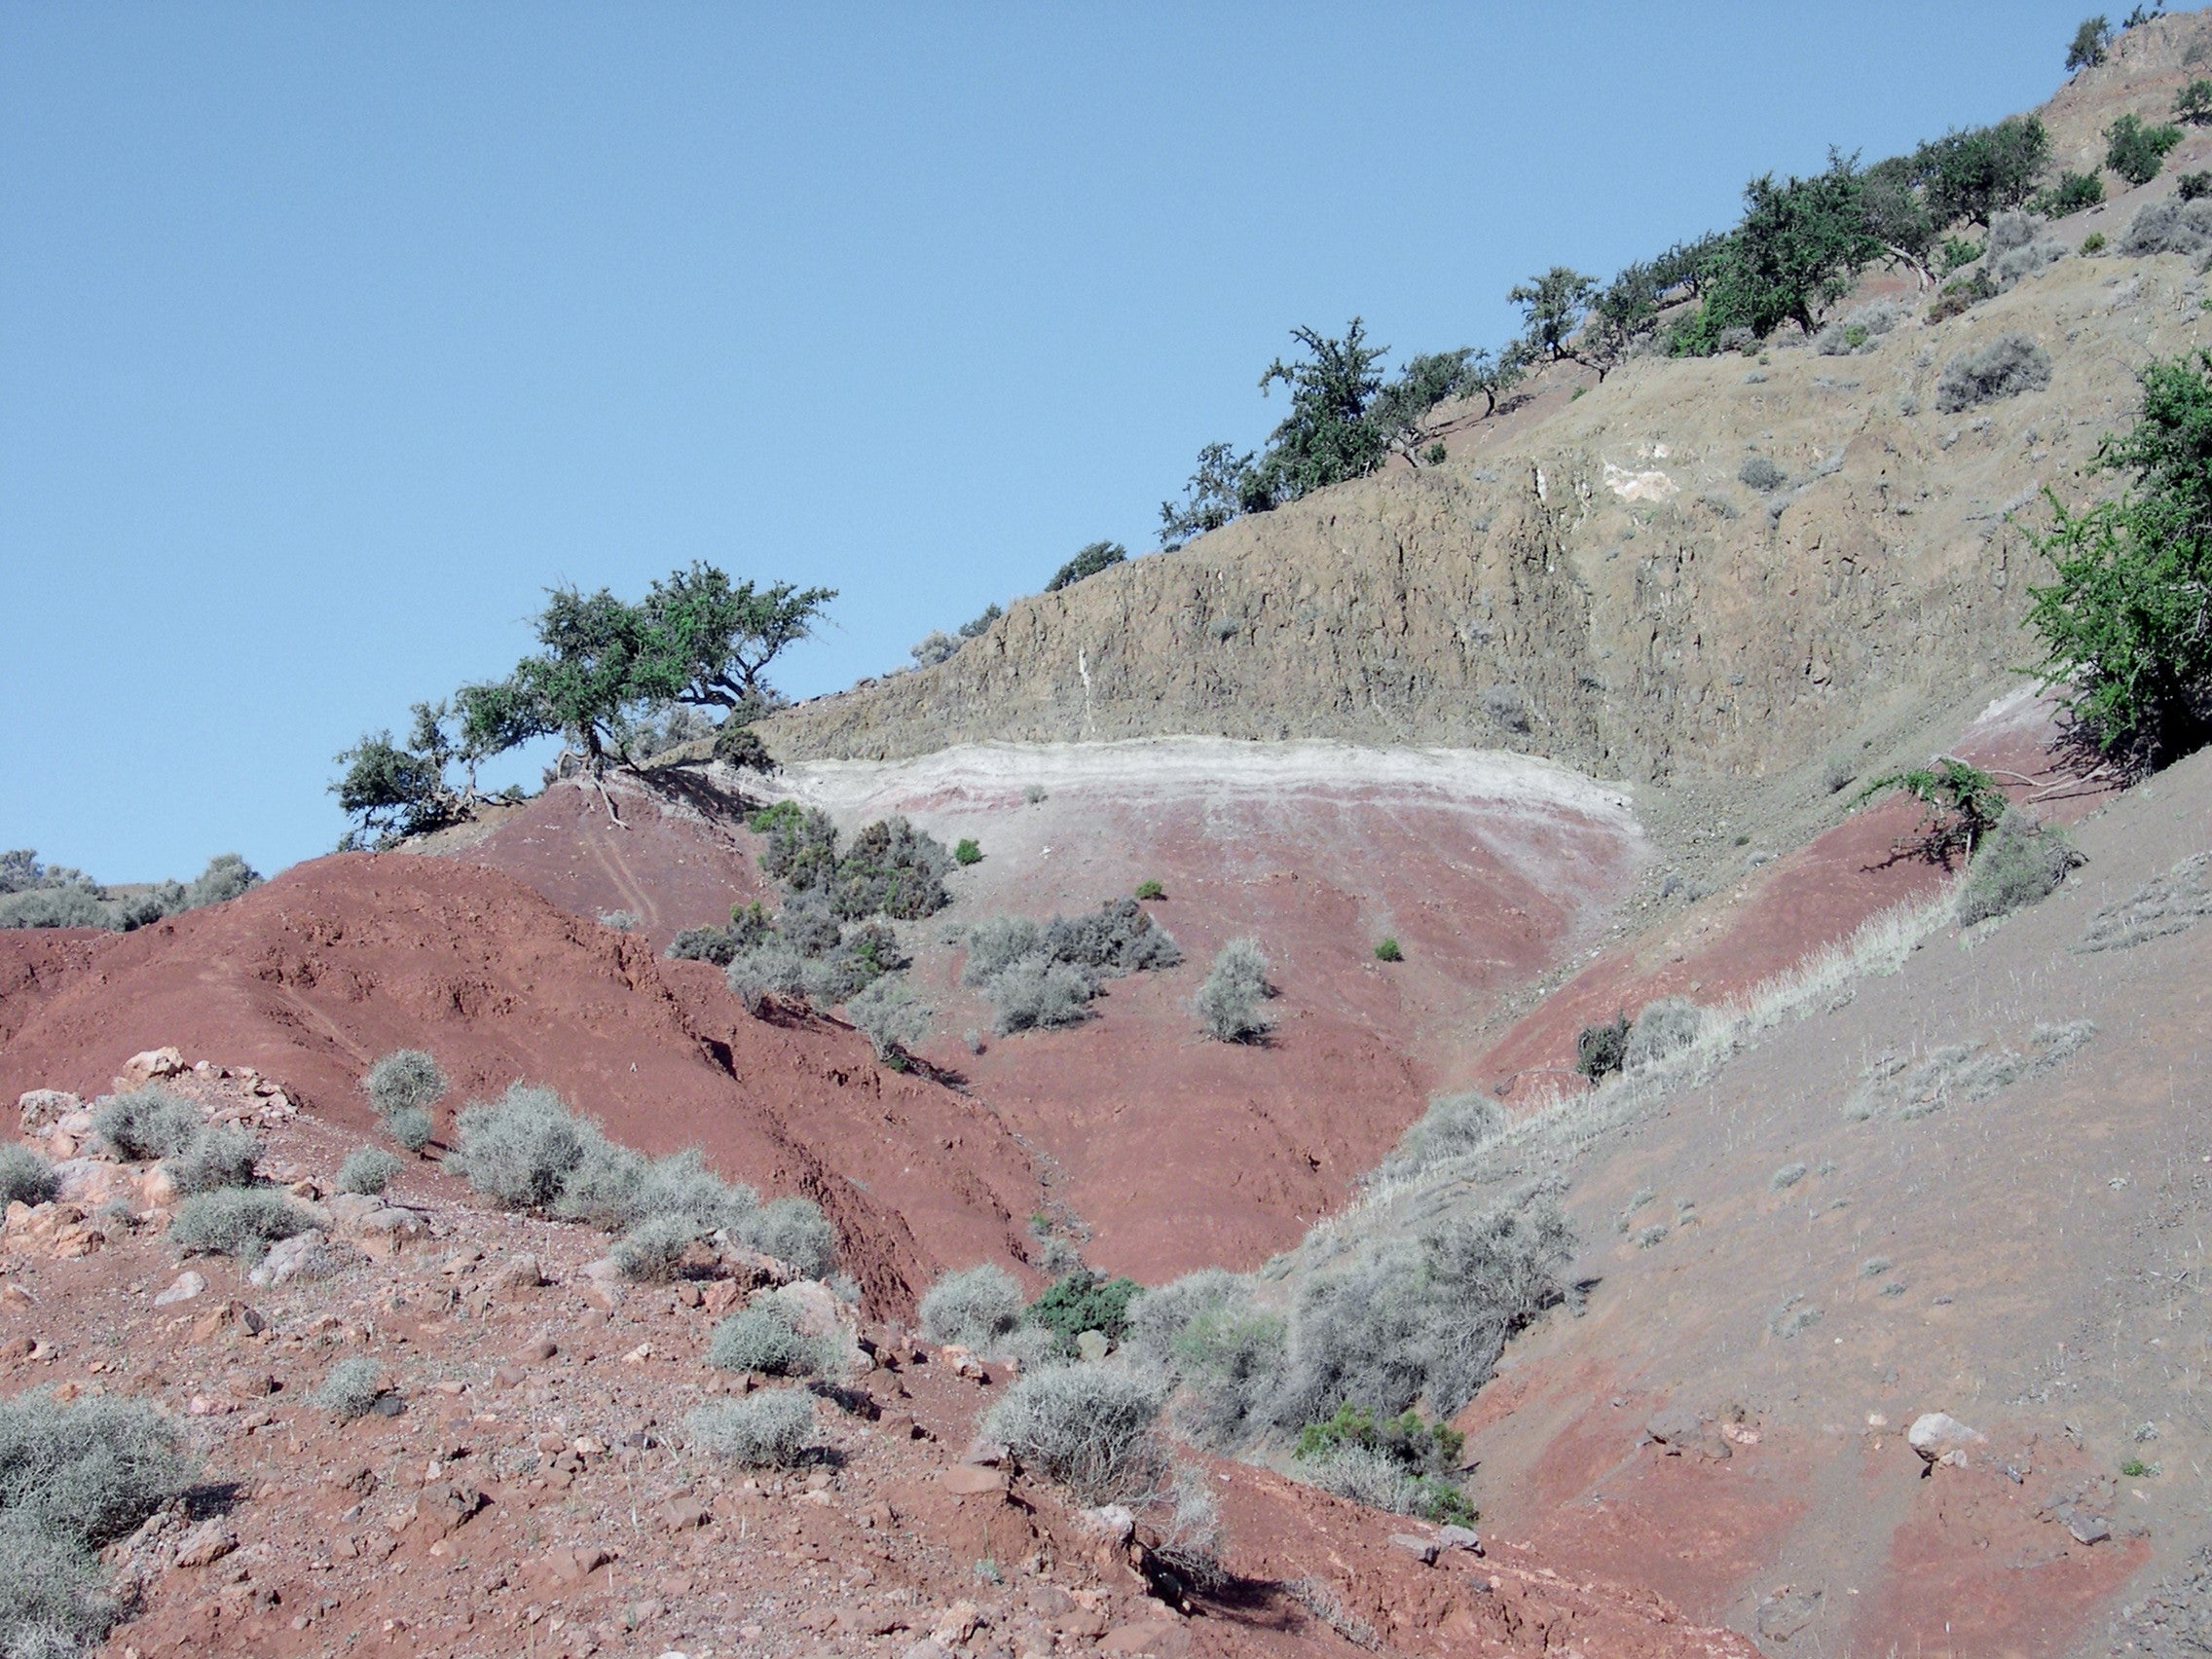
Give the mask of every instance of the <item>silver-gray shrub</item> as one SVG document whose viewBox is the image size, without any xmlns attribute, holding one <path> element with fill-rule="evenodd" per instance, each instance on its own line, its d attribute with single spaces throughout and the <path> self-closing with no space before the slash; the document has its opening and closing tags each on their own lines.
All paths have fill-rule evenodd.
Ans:
<svg viewBox="0 0 2212 1659">
<path fill-rule="evenodd" d="M 749 1467 L 788 1467 L 799 1462 L 813 1434 L 815 1419 L 811 1396 L 800 1387 L 760 1391 L 741 1398 L 711 1401 L 694 1408 L 684 1419 L 685 1442 L 691 1449 Z"/>
<path fill-rule="evenodd" d="M 189 1101 L 159 1086 L 149 1086 L 114 1096 L 96 1106 L 92 1119 L 92 1130 L 117 1157 L 127 1160 L 145 1161 L 166 1158 L 183 1152 L 204 1125 L 201 1111 Z"/>
<path fill-rule="evenodd" d="M 113 1598 L 100 1589 L 97 1557 L 63 1537 L 41 1530 L 21 1517 L 0 1511 L 0 1654 L 9 1659 L 70 1659 L 101 1641 L 123 1612 Z"/>
<path fill-rule="evenodd" d="M 1097 991 L 1097 981 L 1084 969 L 1035 954 L 1014 962 L 989 980 L 986 993 L 996 1009 L 994 1026 L 999 1035 L 1012 1035 L 1025 1030 L 1064 1028 L 1090 1017 L 1089 1002 Z"/>
<path fill-rule="evenodd" d="M 1182 1431 L 1197 1444 L 1230 1449 L 1244 1444 L 1267 1429 L 1283 1382 L 1289 1325 L 1282 1313 L 1258 1306 L 1242 1284 L 1236 1291 L 1197 1313 L 1176 1336 L 1171 1346 L 1172 1369 L 1185 1387 L 1175 1415 Z"/>
<path fill-rule="evenodd" d="M 805 1377 L 818 1375 L 827 1364 L 822 1343 L 800 1332 L 792 1309 L 771 1292 L 756 1292 L 746 1307 L 719 1323 L 712 1336 L 708 1355 L 709 1363 L 722 1370 L 759 1373 L 767 1376 Z"/>
<path fill-rule="evenodd" d="M 781 939 L 769 939 L 739 953 L 728 963 L 724 980 L 752 1014 L 759 1014 L 772 997 L 793 1003 L 805 1000 L 807 986 L 807 961 L 797 950 Z"/>
<path fill-rule="evenodd" d="M 700 1235 L 696 1222 L 681 1214 L 660 1214 L 638 1222 L 616 1241 L 609 1255 L 618 1272 L 626 1279 L 637 1282 L 668 1282 L 680 1274 L 686 1250 Z"/>
<path fill-rule="evenodd" d="M 1021 916 L 989 917 L 973 925 L 966 934 L 967 955 L 960 974 L 961 983 L 972 988 L 983 988 L 1016 961 L 1038 954 L 1043 930 L 1034 920 Z"/>
<path fill-rule="evenodd" d="M 2050 895 L 2083 859 L 2058 828 L 2042 826 L 2031 813 L 2014 808 L 2007 810 L 1975 852 L 1959 899 L 1958 922 L 1965 927 L 2039 903 Z"/>
<path fill-rule="evenodd" d="M 338 1192 L 366 1196 L 381 1196 L 403 1166 L 400 1160 L 385 1149 L 363 1146 L 355 1149 L 343 1161 L 336 1174 L 334 1184 Z"/>
<path fill-rule="evenodd" d="M 402 1107 L 384 1116 L 384 1127 L 398 1143 L 411 1152 L 420 1152 L 434 1134 L 434 1119 L 429 1111 L 416 1107 Z"/>
<path fill-rule="evenodd" d="M 60 1536 L 82 1546 L 98 1547 L 127 1532 L 189 1484 L 196 1469 L 179 1427 L 147 1403 L 95 1394 L 63 1403 L 45 1390 L 31 1390 L 0 1404 L 0 1514 L 24 1519 L 43 1533 Z"/>
<path fill-rule="evenodd" d="M 1268 977 L 1268 962 L 1256 940 L 1246 938 L 1230 940 L 1217 955 L 1195 1002 L 1200 1025 L 1207 1035 L 1224 1042 L 1249 1042 L 1261 1036 L 1271 1025 L 1261 1006 L 1272 991 Z"/>
<path fill-rule="evenodd" d="M 45 929 L 50 928 L 113 928 L 117 922 L 116 906 L 102 901 L 91 887 L 72 884 L 27 890 L 0 897 L 0 928 Z"/>
<path fill-rule="evenodd" d="M 553 1089 L 517 1082 L 497 1100 L 465 1106 L 457 1119 L 458 1144 L 445 1166 L 504 1208 L 549 1211 L 580 1165 L 607 1144 L 597 1124 L 573 1113 Z"/>
<path fill-rule="evenodd" d="M 834 1270 L 837 1239 L 834 1228 L 815 1202 L 802 1198 L 789 1196 L 777 1198 L 743 1217 L 731 1231 L 739 1242 L 792 1266 L 804 1277 L 823 1278 Z"/>
<path fill-rule="evenodd" d="M 645 1167 L 635 1189 L 626 1224 L 656 1216 L 680 1216 L 694 1222 L 702 1233 L 740 1228 L 758 1206 L 758 1193 L 749 1185 L 724 1181 L 706 1166 L 698 1149 L 687 1149 L 651 1161 Z"/>
<path fill-rule="evenodd" d="M 915 997 L 902 975 L 885 975 L 873 980 L 846 1003 L 846 1012 L 854 1026 L 868 1038 L 878 1058 L 903 1060 L 906 1051 L 928 1036 L 935 1010 Z"/>
<path fill-rule="evenodd" d="M 2051 383 L 2052 361 L 2030 335 L 2015 331 L 2001 335 L 1979 348 L 1959 353 L 1948 362 L 1938 380 L 1936 394 L 1936 407 L 1944 413 L 1956 413 L 1978 404 L 2045 388 Z"/>
<path fill-rule="evenodd" d="M 181 1152 L 164 1161 L 163 1166 L 179 1194 L 207 1194 L 221 1189 L 248 1187 L 253 1183 L 256 1164 L 263 1149 L 260 1142 L 247 1131 L 232 1125 L 206 1124 Z"/>
<path fill-rule="evenodd" d="M 229 1187 L 185 1198 L 173 1214 L 167 1235 L 178 1251 L 227 1255 L 250 1265 L 258 1263 L 270 1244 L 307 1230 L 311 1218 L 282 1193 L 267 1188 Z"/>
<path fill-rule="evenodd" d="M 34 1149 L 19 1143 L 0 1143 L 0 1208 L 18 1201 L 34 1206 L 52 1200 L 58 1193 L 58 1179 L 50 1161 Z"/>
<path fill-rule="evenodd" d="M 2199 252 L 2212 245 L 2212 200 L 2202 199 L 2183 203 L 2170 199 L 2142 207 L 2118 240 L 2118 250 L 2126 256 L 2143 257 L 2165 252 L 2189 254 Z"/>
<path fill-rule="evenodd" d="M 1648 1004 L 1639 1015 L 1630 1032 L 1623 1056 L 1624 1070 L 1636 1071 L 1663 1061 L 1694 1046 L 1706 1030 L 1707 1012 L 1685 998 L 1664 998 Z"/>
<path fill-rule="evenodd" d="M 1371 1184 L 1378 1181 L 1410 1178 L 1432 1166 L 1479 1149 L 1496 1137 L 1506 1126 L 1505 1112 L 1493 1099 L 1477 1091 L 1441 1097 L 1434 1101 L 1369 1179 Z"/>
<path fill-rule="evenodd" d="M 957 1344 L 984 1353 L 1018 1324 L 1024 1304 L 1019 1285 L 1006 1270 L 995 1264 L 985 1263 L 964 1270 L 945 1272 L 921 1299 L 918 1309 L 921 1332 L 933 1342 Z"/>
<path fill-rule="evenodd" d="M 1193 1463 L 1178 1463 L 1171 1470 L 1169 1484 L 1157 1506 L 1164 1512 L 1159 1524 L 1160 1543 L 1152 1554 L 1187 1584 L 1204 1591 L 1220 1590 L 1229 1582 L 1229 1574 L 1220 1558 L 1223 1531 L 1218 1505 L 1205 1469 Z"/>
<path fill-rule="evenodd" d="M 387 1053 L 375 1062 L 364 1076 L 362 1087 L 380 1115 L 387 1116 L 406 1109 L 430 1110 L 443 1097 L 450 1085 L 432 1055 L 421 1051 L 401 1050 Z"/>
<path fill-rule="evenodd" d="M 1504 1201 L 1478 1215 L 1445 1222 L 1413 1240 L 1371 1242 L 1305 1283 L 1294 1302 L 1289 1322 L 1285 1376 L 1272 1409 L 1275 1425 L 1289 1431 L 1326 1419 L 1346 1402 L 1382 1417 L 1397 1417 L 1419 1399 L 1439 1420 L 1458 1411 L 1489 1379 L 1507 1340 L 1565 1295 L 1564 1273 L 1572 1250 L 1572 1232 L 1555 1198 L 1541 1191 Z"/>
<path fill-rule="evenodd" d="M 1788 476 L 1773 461 L 1764 455 L 1753 454 L 1747 457 L 1739 467 L 1738 481 L 1761 493 L 1770 492 L 1787 482 Z"/>
<path fill-rule="evenodd" d="M 313 1403 L 342 1420 L 350 1421 L 366 1417 L 383 1393 L 382 1368 L 376 1360 L 365 1357 L 354 1357 L 340 1362 L 333 1367 L 313 1396 Z"/>
<path fill-rule="evenodd" d="M 1020 1461 L 1067 1488 L 1078 1503 L 1087 1506 L 1142 1498 L 1157 1483 L 1165 1461 L 1158 1425 L 1165 1395 L 1164 1379 L 1111 1361 L 1049 1366 L 1020 1374 L 984 1418 L 985 1432 L 1008 1447 Z"/>
</svg>

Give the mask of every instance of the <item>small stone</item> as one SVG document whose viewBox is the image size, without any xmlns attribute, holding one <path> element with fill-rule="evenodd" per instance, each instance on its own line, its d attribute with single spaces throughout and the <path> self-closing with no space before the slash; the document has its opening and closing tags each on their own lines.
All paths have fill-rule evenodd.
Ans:
<svg viewBox="0 0 2212 1659">
<path fill-rule="evenodd" d="M 544 1561 L 545 1571 L 557 1583 L 568 1585 L 579 1583 L 592 1572 L 611 1559 L 606 1550 L 592 1546 L 562 1547 L 549 1552 Z"/>
<path fill-rule="evenodd" d="M 1424 1565 L 1433 1565 L 1439 1554 L 1438 1542 L 1432 1538 L 1407 1533 L 1394 1533 L 1389 1535 L 1387 1542 L 1390 1548 L 1418 1559 Z"/>
<path fill-rule="evenodd" d="M 517 1351 L 515 1358 L 518 1363 L 525 1364 L 551 1359 L 559 1351 L 557 1346 L 550 1337 L 541 1334 L 525 1342 Z"/>
<path fill-rule="evenodd" d="M 1480 1535 L 1471 1529 L 1456 1525 L 1449 1525 L 1440 1529 L 1437 1534 L 1437 1541 L 1442 1548 L 1462 1550 L 1476 1554 L 1484 1553 Z"/>
<path fill-rule="evenodd" d="M 952 1466 L 944 1471 L 942 1478 L 943 1489 L 958 1497 L 1007 1494 L 1010 1483 L 1007 1476 L 1001 1471 L 963 1464 Z"/>
<path fill-rule="evenodd" d="M 1134 1518 L 1131 1509 L 1120 1504 L 1108 1504 L 1079 1511 L 1077 1521 L 1084 1530 L 1117 1544 L 1126 1541 L 1134 1531 Z"/>
<path fill-rule="evenodd" d="M 168 1286 L 154 1297 L 155 1307 L 166 1307 L 195 1299 L 206 1291 L 208 1281 L 197 1271 L 186 1270 Z"/>
<path fill-rule="evenodd" d="M 963 1462 L 983 1467 L 999 1467 L 1007 1461 L 1011 1452 L 1007 1446 L 978 1433 L 971 1442 L 963 1457 Z"/>
<path fill-rule="evenodd" d="M 679 1494 L 665 1501 L 659 1508 L 658 1515 L 664 1529 L 673 1533 L 695 1530 L 708 1524 L 711 1517 L 708 1508 L 693 1497 Z"/>
<path fill-rule="evenodd" d="M 236 1551 L 239 1541 L 235 1530 L 220 1519 L 209 1519 L 196 1527 L 181 1540 L 175 1560 L 177 1567 L 189 1568 L 209 1565 Z"/>
<path fill-rule="evenodd" d="M 2112 1529 L 2107 1519 L 2078 1511 L 2067 1520 L 2069 1533 L 2079 1542 L 2089 1545 L 2108 1540 L 2112 1535 Z"/>
<path fill-rule="evenodd" d="M 1695 1411 L 1679 1406 L 1670 1406 L 1652 1414 L 1645 1423 L 1645 1432 L 1653 1440 L 1678 1454 L 1683 1447 L 1698 1443 L 1703 1437 L 1703 1420 Z"/>
</svg>

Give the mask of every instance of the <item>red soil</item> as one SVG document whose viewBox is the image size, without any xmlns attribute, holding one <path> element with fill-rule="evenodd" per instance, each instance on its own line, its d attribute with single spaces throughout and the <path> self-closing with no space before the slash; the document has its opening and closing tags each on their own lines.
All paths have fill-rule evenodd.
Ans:
<svg viewBox="0 0 2212 1659">
<path fill-rule="evenodd" d="M 485 868 L 419 857 L 348 855 L 304 864 L 239 901 L 113 939 L 0 934 L 0 1020 L 12 1033 L 0 1057 L 0 1097 L 40 1086 L 98 1092 L 124 1054 L 167 1044 L 255 1066 L 318 1114 L 360 1132 L 374 1123 L 356 1081 L 375 1056 L 401 1046 L 429 1049 L 455 1082 L 448 1109 L 523 1078 L 550 1084 L 624 1141 L 653 1153 L 697 1145 L 725 1175 L 820 1200 L 845 1236 L 847 1264 L 880 1307 L 903 1308 L 946 1264 L 1006 1255 L 1037 1191 L 1028 1158 L 983 1107 L 940 1086 L 880 1069 L 857 1035 L 825 1021 L 778 1024 L 749 1018 L 708 966 L 661 962 L 646 941 L 566 914 L 514 880 Z"/>
</svg>

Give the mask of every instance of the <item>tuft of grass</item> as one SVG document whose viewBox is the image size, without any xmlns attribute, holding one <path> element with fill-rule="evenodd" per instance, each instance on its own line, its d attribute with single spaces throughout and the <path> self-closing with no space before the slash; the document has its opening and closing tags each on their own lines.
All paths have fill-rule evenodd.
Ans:
<svg viewBox="0 0 2212 1659">
<path fill-rule="evenodd" d="M 1876 1278 L 1889 1271 L 1893 1265 L 1891 1259 L 1885 1256 L 1875 1256 L 1864 1261 L 1860 1268 L 1860 1276 L 1863 1278 Z"/>
<path fill-rule="evenodd" d="M 1791 1162 L 1775 1170 L 1770 1178 L 1769 1185 L 1771 1190 L 1778 1192 L 1787 1191 L 1802 1181 L 1808 1172 L 1808 1166 L 1802 1162 Z"/>
<path fill-rule="evenodd" d="M 2134 1456 L 2129 1456 L 2121 1461 L 2118 1471 L 2124 1477 L 2132 1479 L 2143 1478 L 2152 1473 L 2153 1466 Z"/>
<path fill-rule="evenodd" d="M 969 866 L 981 862 L 983 855 L 977 841 L 973 838 L 962 838 L 956 844 L 953 852 L 954 862 L 963 866 Z"/>
<path fill-rule="evenodd" d="M 1135 890 L 1134 897 L 1140 901 L 1157 901 L 1164 899 L 1164 888 L 1159 880 L 1149 878 L 1140 882 Z"/>
<path fill-rule="evenodd" d="M 1389 963 L 1396 963 L 1404 960 L 1399 941 L 1393 937 L 1385 936 L 1374 947 L 1375 957 L 1379 960 Z"/>
</svg>

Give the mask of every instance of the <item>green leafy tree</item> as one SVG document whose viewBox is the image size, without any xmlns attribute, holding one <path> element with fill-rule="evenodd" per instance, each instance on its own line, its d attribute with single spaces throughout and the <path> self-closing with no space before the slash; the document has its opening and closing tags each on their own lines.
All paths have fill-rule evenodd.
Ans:
<svg viewBox="0 0 2212 1659">
<path fill-rule="evenodd" d="M 1526 321 L 1522 344 L 1530 360 L 1559 361 L 1571 355 L 1570 343 L 1581 326 L 1599 288 L 1596 279 L 1565 266 L 1556 266 L 1508 291 L 1508 302 L 1521 308 Z"/>
<path fill-rule="evenodd" d="M 1891 157 L 1864 170 L 1861 176 L 1862 207 L 1867 234 L 1880 243 L 1888 257 L 1914 270 L 1926 282 L 1934 280 L 1933 262 L 1939 230 L 1930 205 L 1925 182 L 1911 156 Z"/>
<path fill-rule="evenodd" d="M 2065 63 L 2066 73 L 2071 74 L 2081 69 L 2102 65 L 2106 61 L 2108 45 L 2113 33 L 2106 16 L 2100 14 L 2084 18 L 2079 26 L 2069 46 Z"/>
<path fill-rule="evenodd" d="M 2177 93 L 2172 112 L 2180 121 L 2198 126 L 2212 125 L 2212 79 L 2201 78 L 2192 81 Z"/>
<path fill-rule="evenodd" d="M 2032 194 L 2049 160 L 2049 136 L 2039 117 L 2015 115 L 1986 128 L 1958 130 L 1920 146 L 1912 157 L 1936 230 L 1946 230 L 1962 219 L 1987 226 L 1996 212 L 2020 206 Z"/>
<path fill-rule="evenodd" d="M 1948 866 L 1956 854 L 1971 860 L 1975 847 L 2004 815 L 2008 803 L 1991 774 L 1953 757 L 1939 756 L 1929 766 L 1893 770 L 1870 780 L 1854 799 L 1856 805 L 1899 790 L 1919 801 L 1926 810 L 1913 837 L 1899 850 Z"/>
<path fill-rule="evenodd" d="M 1743 327 L 1761 340 L 1787 321 L 1794 321 L 1808 334 L 1813 333 L 1820 309 L 1848 293 L 1860 272 L 1884 254 L 1885 246 L 1868 228 L 1862 178 L 1853 160 L 1831 151 L 1829 167 L 1818 175 L 1777 183 L 1771 174 L 1754 179 L 1746 187 L 1746 217 L 1712 260 L 1705 303 L 1678 339 L 1692 351 L 1714 350 L 1726 331 Z"/>
<path fill-rule="evenodd" d="M 1728 240 L 1724 233 L 1710 233 L 1692 241 L 1677 243 L 1652 263 L 1653 279 L 1663 297 L 1683 293 L 1692 299 L 1702 298 L 1712 264 Z"/>
<path fill-rule="evenodd" d="M 775 698 L 764 672 L 785 649 L 809 636 L 836 591 L 779 582 L 760 588 L 751 581 L 735 582 L 717 567 L 697 563 L 653 584 L 638 612 L 639 689 L 665 700 L 735 710 L 770 706 Z"/>
<path fill-rule="evenodd" d="M 1057 570 L 1046 585 L 1046 592 L 1057 592 L 1126 560 L 1126 548 L 1116 542 L 1100 540 L 1086 545 L 1071 559 Z"/>
<path fill-rule="evenodd" d="M 1388 349 L 1368 346 L 1363 321 L 1355 315 L 1340 340 L 1307 327 L 1293 329 L 1293 337 L 1307 350 L 1304 356 L 1289 363 L 1277 357 L 1259 380 L 1264 395 L 1279 381 L 1288 390 L 1292 407 L 1271 436 L 1258 467 L 1259 478 L 1272 505 L 1295 500 L 1315 490 L 1372 473 L 1390 454 L 1390 436 L 1369 411 L 1384 384 L 1381 368 Z"/>
<path fill-rule="evenodd" d="M 387 846 L 404 837 L 442 828 L 462 814 L 462 802 L 447 785 L 441 758 L 395 742 L 388 729 L 364 736 L 356 745 L 334 757 L 343 770 L 331 787 L 341 810 L 355 821 L 341 843 L 341 851 Z M 418 727 L 428 705 L 416 705 Z"/>
<path fill-rule="evenodd" d="M 1176 549 L 1198 535 L 1223 527 L 1247 512 L 1267 510 L 1272 503 L 1266 485 L 1258 474 L 1253 453 L 1238 455 L 1228 443 L 1211 443 L 1201 449 L 1182 501 L 1161 502 L 1160 541 L 1162 549 Z"/>
<path fill-rule="evenodd" d="M 2122 114 L 2106 130 L 2108 148 L 2105 166 L 2136 187 L 2147 183 L 2161 170 L 2166 154 L 2183 140 L 2181 128 L 2171 125 L 2146 127 L 2135 114 Z"/>
<path fill-rule="evenodd" d="M 2078 733 L 2094 749 L 2132 771 L 2168 763 L 2212 740 L 2212 352 L 2154 362 L 2142 371 L 2143 399 L 2135 424 L 2125 436 L 2105 438 L 2092 469 L 2129 475 L 2120 498 L 2076 512 L 2046 492 L 2055 515 L 2052 529 L 2036 539 L 2056 572 L 2052 583 L 2033 588 L 2027 623 L 2046 647 L 2040 672 L 2046 685 L 2061 687 Z"/>
</svg>

